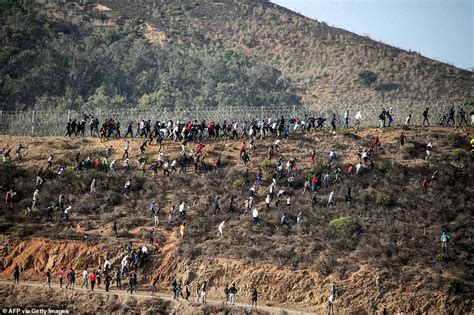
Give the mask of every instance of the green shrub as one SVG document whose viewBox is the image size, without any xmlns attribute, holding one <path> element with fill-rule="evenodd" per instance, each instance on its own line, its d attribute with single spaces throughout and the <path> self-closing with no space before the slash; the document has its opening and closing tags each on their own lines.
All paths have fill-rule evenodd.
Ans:
<svg viewBox="0 0 474 315">
<path fill-rule="evenodd" d="M 464 290 L 464 286 L 461 280 L 457 278 L 451 277 L 449 279 L 448 277 L 445 285 L 446 286 L 444 286 L 448 294 L 458 294 L 463 292 Z"/>
<path fill-rule="evenodd" d="M 415 144 L 411 143 L 407 143 L 402 147 L 401 151 L 406 155 L 406 159 L 407 158 L 413 157 L 417 155 L 417 152 Z"/>
<path fill-rule="evenodd" d="M 467 150 L 463 149 L 462 149 L 456 148 L 453 153 L 454 155 L 454 159 L 458 161 L 465 160 L 471 159 L 470 158 L 470 154 Z"/>
<path fill-rule="evenodd" d="M 393 172 L 397 170 L 400 166 L 399 164 L 393 161 L 387 161 L 389 162 L 385 162 L 380 168 L 381 171 L 385 174 Z"/>
<path fill-rule="evenodd" d="M 26 170 L 18 166 L 15 162 L 8 160 L 1 164 L 0 165 L 0 174 L 2 174 L 2 178 L 0 179 L 0 183 L 4 183 L 2 182 L 5 181 L 5 184 L 9 186 L 9 185 L 13 184 L 13 179 L 15 178 L 22 177 L 26 177 Z"/>
<path fill-rule="evenodd" d="M 369 87 L 374 83 L 377 81 L 377 74 L 369 70 L 364 70 L 360 72 L 359 73 L 359 79 L 362 84 Z"/>
<path fill-rule="evenodd" d="M 327 159 L 319 157 L 320 158 L 317 158 L 315 162 L 315 166 L 313 169 L 313 170 L 315 174 L 319 174 L 328 169 L 329 166 L 328 161 Z"/>
<path fill-rule="evenodd" d="M 274 163 L 272 161 L 268 160 L 264 160 L 262 164 L 263 168 L 268 169 L 266 170 L 271 169 L 274 167 Z"/>
<path fill-rule="evenodd" d="M 350 231 L 356 229 L 357 225 L 350 217 L 339 217 L 341 218 L 334 219 L 329 222 L 329 226 L 337 230 L 343 230 Z"/>
<path fill-rule="evenodd" d="M 376 198 L 376 203 L 377 205 L 386 207 L 393 206 L 395 203 L 391 196 L 390 196 L 386 194 L 378 194 Z"/>
<path fill-rule="evenodd" d="M 243 186 L 243 182 L 242 181 L 237 179 L 236 181 L 235 179 L 232 183 L 232 186 L 234 190 L 238 190 Z"/>
<path fill-rule="evenodd" d="M 436 255 L 436 259 L 441 262 L 447 262 L 453 260 L 453 259 L 448 253 L 442 252 L 443 253 L 439 253 Z"/>
<path fill-rule="evenodd" d="M 111 205 L 114 206 L 119 205 L 122 199 L 122 198 L 120 194 L 113 192 L 109 197 L 107 202 Z"/>
</svg>

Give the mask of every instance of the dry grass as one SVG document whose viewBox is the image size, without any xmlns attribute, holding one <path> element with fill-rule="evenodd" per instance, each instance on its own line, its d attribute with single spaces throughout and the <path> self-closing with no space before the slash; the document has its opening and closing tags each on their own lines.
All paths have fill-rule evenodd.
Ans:
<svg viewBox="0 0 474 315">
<path fill-rule="evenodd" d="M 155 180 L 134 170 L 125 176 L 123 172 L 108 173 L 95 171 L 74 172 L 70 170 L 61 178 L 50 174 L 42 187 L 38 207 L 30 217 L 3 210 L 3 232 L 13 238 L 38 237 L 57 239 L 95 239 L 110 240 L 112 222 L 117 220 L 124 244 L 128 239 L 145 242 L 154 220 L 149 218 L 148 204 L 155 199 L 162 210 L 156 235 L 165 242 L 176 233 L 180 222 L 187 222 L 185 241 L 173 243 L 175 254 L 192 261 L 207 258 L 235 259 L 242 262 L 268 264 L 300 270 L 310 270 L 324 276 L 334 276 L 346 280 L 363 265 L 394 278 L 407 267 L 420 268 L 426 277 L 440 274 L 458 277 L 470 289 L 474 283 L 469 271 L 474 249 L 468 235 L 472 234 L 472 215 L 467 209 L 472 209 L 472 160 L 464 133 L 450 129 L 432 129 L 414 128 L 405 132 L 411 148 L 400 149 L 396 141 L 401 129 L 386 130 L 381 136 L 381 146 L 375 154 L 375 170 L 357 175 L 343 175 L 343 182 L 320 190 L 318 205 L 312 209 L 310 204 L 311 192 L 302 196 L 303 178 L 310 172 L 320 173 L 327 169 L 323 162 L 329 149 L 335 147 L 339 157 L 336 163 L 345 171 L 347 164 L 356 162 L 355 150 L 370 143 L 371 135 L 380 133 L 374 129 L 351 130 L 349 134 L 330 134 L 319 132 L 308 137 L 293 135 L 280 152 L 285 161 L 291 157 L 297 158 L 296 179 L 295 188 L 286 188 L 293 204 L 288 208 L 283 199 L 278 207 L 272 201 L 270 210 L 265 209 L 264 200 L 274 165 L 265 161 L 266 149 L 271 139 L 257 144 L 257 151 L 251 154 L 250 179 L 253 183 L 258 166 L 264 170 L 265 183 L 257 191 L 255 201 L 260 210 L 260 223 L 253 225 L 250 213 L 242 214 L 249 187 L 245 182 L 243 165 L 237 162 L 239 142 L 221 143 L 206 142 L 208 164 L 216 155 L 231 156 L 234 160 L 223 161 L 226 166 L 217 173 L 207 172 L 196 174 L 189 168 L 188 174 L 164 178 L 161 172 Z M 109 144 L 120 149 L 122 141 L 115 140 L 104 143 L 94 139 L 84 144 L 82 139 L 72 139 L 65 143 L 63 138 L 24 138 L 1 136 L 0 141 L 12 144 L 21 140 L 27 147 L 27 158 L 16 167 L 2 166 L 2 173 L 9 174 L 0 180 L 0 187 L 16 184 L 18 209 L 23 210 L 33 193 L 35 171 L 47 158 L 46 151 L 53 153 L 71 168 L 73 164 L 70 157 L 78 150 L 101 155 Z M 55 218 L 53 223 L 43 222 L 46 206 L 56 202 L 60 190 L 66 193 L 66 204 L 74 204 L 71 219 L 73 227 L 69 228 Z M 403 278 L 392 281 L 410 288 L 415 287 L 431 291 L 444 292 L 444 280 L 419 282 L 414 275 L 404 274 Z M 172 223 L 168 224 L 168 212 L 173 204 L 177 206 L 184 200 L 190 207 L 187 218 L 181 219 L 176 216 Z M 444 230 L 451 236 L 449 259 L 440 258 L 439 234 Z M 422 176 L 430 176 L 435 170 L 439 170 L 437 181 L 424 192 L 419 181 Z M 342 217 L 351 219 L 351 228 L 332 228 L 331 221 Z M 313 146 L 317 150 L 319 167 L 310 167 L 307 153 Z M 165 151 L 169 158 L 178 156 L 179 144 L 167 143 Z M 127 178 L 132 178 L 132 192 L 125 198 L 120 189 Z M 424 145 L 433 141 L 434 153 L 430 160 L 424 160 Z M 326 207 L 329 191 L 336 190 L 336 207 Z M 214 197 L 220 195 L 222 212 L 213 216 Z M 353 201 L 350 205 L 343 201 L 348 185 L 353 189 Z M 88 190 L 92 177 L 97 179 L 97 194 L 89 195 Z M 230 196 L 235 196 L 235 213 L 227 213 Z M 217 225 L 225 219 L 224 237 L 218 238 Z M 131 143 L 131 153 L 136 156 L 140 140 Z M 294 222 L 299 211 L 303 213 L 303 222 L 300 226 Z M 288 223 L 280 225 L 280 214 L 288 213 Z M 151 146 L 146 155 L 151 158 L 155 155 L 156 147 Z M 121 153 L 117 148 L 113 157 L 119 157 Z"/>
</svg>

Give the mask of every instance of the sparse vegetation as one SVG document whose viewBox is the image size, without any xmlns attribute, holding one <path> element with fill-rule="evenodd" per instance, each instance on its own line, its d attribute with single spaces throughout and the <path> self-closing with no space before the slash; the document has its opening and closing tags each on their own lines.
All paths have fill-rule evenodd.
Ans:
<svg viewBox="0 0 474 315">
<path fill-rule="evenodd" d="M 446 279 L 445 290 L 450 294 L 459 294 L 463 292 L 464 288 L 464 286 L 461 280 L 457 278 L 451 277 Z"/>
<path fill-rule="evenodd" d="M 341 218 L 334 219 L 329 222 L 329 226 L 337 230 L 341 230 L 350 231 L 354 230 L 357 226 L 357 225 L 353 220 L 352 218 L 348 217 L 339 217 Z"/>
<path fill-rule="evenodd" d="M 364 70 L 360 72 L 359 73 L 359 79 L 362 84 L 369 87 L 374 83 L 377 81 L 377 74 L 369 70 Z"/>
<path fill-rule="evenodd" d="M 376 204 L 380 206 L 388 207 L 394 205 L 395 202 L 390 195 L 386 194 L 378 194 L 376 200 Z"/>
<path fill-rule="evenodd" d="M 148 106 L 142 97 L 153 96 L 159 106 L 178 105 L 185 108 L 191 104 L 207 102 L 209 95 L 215 95 L 210 100 L 225 103 L 217 95 L 233 91 L 206 81 L 206 71 L 194 71 L 207 66 L 207 61 L 223 54 L 224 49 L 243 51 L 252 50 L 250 61 L 254 65 L 249 69 L 224 65 L 215 65 L 222 70 L 238 71 L 221 82 L 240 82 L 241 71 L 250 73 L 249 79 L 272 64 L 270 71 L 264 71 L 259 79 L 249 82 L 244 86 L 277 87 L 287 90 L 279 97 L 275 97 L 274 92 L 251 93 L 251 105 L 258 105 L 271 95 L 269 104 L 286 103 L 299 103 L 296 94 L 304 93 L 306 105 L 313 107 L 328 105 L 332 109 L 338 103 L 386 103 L 387 99 L 413 102 L 426 101 L 460 101 L 467 106 L 472 100 L 469 87 L 472 83 L 471 72 L 459 69 L 392 47 L 298 16 L 269 2 L 241 3 L 202 1 L 161 2 L 156 4 L 138 3 L 131 7 L 124 0 L 107 3 L 111 10 L 104 12 L 95 11 L 93 5 L 82 7 L 60 2 L 41 10 L 41 4 L 32 9 L 33 4 L 3 0 L 1 4 L 3 10 L 0 18 L 4 27 L 0 40 L 3 47 L 17 47 L 23 52 L 14 59 L 5 48 L 3 59 L 16 61 L 1 74 L 9 73 L 0 101 L 8 109 L 56 107 L 79 108 L 88 103 L 88 99 L 101 87 L 111 104 Z M 163 35 L 165 49 L 150 45 L 144 37 L 146 22 Z M 291 78 L 291 83 L 280 76 L 274 82 L 275 75 L 280 72 Z M 367 93 L 365 86 L 372 86 L 377 84 L 376 88 Z M 239 95 L 245 94 L 241 87 L 233 92 Z M 58 20 L 57 16 L 67 16 L 67 21 Z M 41 88 L 30 83 L 42 81 Z M 412 102 L 404 109 L 414 108 Z M 314 55 L 319 56 L 318 62 L 314 62 Z M 82 45 L 71 45 L 72 40 Z M 363 84 L 352 84 L 356 79 Z M 145 71 L 152 68 L 157 71 Z"/>
<path fill-rule="evenodd" d="M 237 179 L 232 182 L 232 186 L 234 190 L 238 190 L 242 188 L 243 184 L 243 181 Z"/>
</svg>

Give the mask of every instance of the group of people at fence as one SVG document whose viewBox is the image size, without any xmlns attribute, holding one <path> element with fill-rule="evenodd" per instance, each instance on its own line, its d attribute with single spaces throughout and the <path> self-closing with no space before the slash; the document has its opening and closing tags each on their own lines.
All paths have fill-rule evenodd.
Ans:
<svg viewBox="0 0 474 315">
<path fill-rule="evenodd" d="M 280 209 L 279 205 L 284 202 L 287 207 L 279 217 L 279 225 L 301 224 L 305 221 L 304 214 L 291 215 L 289 211 L 296 188 L 294 184 L 299 157 L 291 156 L 285 161 L 282 152 L 292 155 L 285 147 L 286 140 L 291 132 L 308 132 L 314 129 L 323 128 L 326 119 L 321 117 L 306 117 L 302 120 L 291 118 L 280 117 L 266 121 L 251 121 L 240 126 L 236 123 L 192 122 L 183 123 L 170 121 L 166 122 L 156 122 L 152 128 L 151 120 L 140 120 L 135 134 L 131 121 L 124 136 L 141 137 L 143 141 L 139 147 L 137 167 L 133 167 L 130 158 L 130 141 L 126 138 L 123 148 L 121 168 L 117 164 L 117 159 L 112 159 L 114 148 L 108 147 L 102 157 L 83 157 L 79 150 L 74 156 L 74 170 L 79 171 L 94 169 L 109 172 L 123 171 L 125 174 L 136 169 L 145 174 L 149 170 L 153 179 L 161 168 L 164 177 L 178 173 L 187 174 L 187 166 L 194 165 L 195 172 L 208 171 L 218 171 L 221 166 L 220 157 L 215 159 L 210 168 L 205 162 L 205 146 L 200 141 L 205 138 L 210 139 L 242 140 L 239 154 L 241 161 L 245 168 L 245 182 L 250 186 L 243 205 L 242 216 L 250 212 L 253 224 L 259 224 L 261 208 L 257 207 L 256 192 L 264 186 L 262 169 L 258 168 L 254 181 L 250 180 L 248 165 L 257 145 L 257 140 L 273 135 L 276 139 L 267 149 L 267 161 L 277 160 L 271 164 L 271 176 L 264 202 L 267 210 L 273 208 Z M 353 187 L 349 186 L 344 196 L 338 196 L 336 187 L 342 180 L 342 175 L 351 177 L 371 172 L 375 167 L 378 149 L 382 144 L 379 136 L 374 134 L 369 145 L 357 151 L 358 164 L 349 164 L 344 172 L 338 162 L 339 155 L 334 148 L 323 155 L 328 167 L 324 172 L 305 178 L 301 194 L 309 193 L 308 203 L 314 208 L 320 204 L 322 191 L 327 190 L 328 194 L 326 206 L 331 207 L 341 200 L 348 203 L 353 203 Z M 103 268 L 90 273 L 87 267 L 82 272 L 84 287 L 89 283 L 92 291 L 96 283 L 99 288 L 103 277 L 106 291 L 108 291 L 114 278 L 117 288 L 121 288 L 121 277 L 128 276 L 129 285 L 128 290 L 131 294 L 137 291 L 137 273 L 130 270 L 145 266 L 149 256 L 148 250 L 145 245 L 135 251 L 130 244 L 127 253 L 122 260 L 120 268 L 113 274 L 110 268 L 111 263 L 107 258 Z M 66 136 L 73 136 L 85 135 L 86 122 L 89 121 L 90 135 L 99 135 L 104 141 L 111 137 L 121 137 L 120 123 L 111 118 L 100 125 L 98 119 L 85 115 L 79 124 L 74 120 L 68 122 L 66 128 Z M 52 172 L 54 176 L 62 176 L 66 165 L 58 165 L 55 171 L 54 155 L 50 155 L 47 159 L 45 168 L 41 167 L 36 174 L 36 187 L 26 212 L 30 214 L 35 210 L 40 199 L 40 191 L 46 172 Z M 54 209 L 59 208 L 66 222 L 70 222 L 70 215 L 73 205 L 66 206 L 64 193 L 59 193 L 57 203 L 53 202 L 46 208 L 45 219 L 53 222 Z M 179 232 L 181 239 L 185 239 L 186 220 L 190 219 L 186 214 L 188 208 L 183 201 L 178 208 L 174 206 L 170 209 L 168 223 L 172 223 L 173 214 L 179 213 Z M 167 162 L 163 144 L 168 139 L 181 142 L 179 157 Z M 174 298 L 183 297 L 187 299 L 191 296 L 190 282 L 174 281 L 172 286 Z M 76 274 L 71 267 L 67 272 L 62 268 L 58 273 L 61 288 L 65 272 L 67 281 L 66 288 L 73 290 Z M 393 123 L 393 107 L 380 113 L 380 128 L 391 127 Z M 149 166 L 145 157 L 148 147 L 154 143 L 159 146 L 156 161 Z M 198 302 L 206 302 L 207 281 L 197 284 L 196 298 Z M 11 187 L 6 193 L 4 207 L 14 209 L 15 187 Z M 134 184 L 129 176 L 124 176 L 123 193 L 126 197 L 130 196 Z M 154 220 L 154 228 L 159 225 L 159 207 L 153 202 L 150 206 L 150 215 Z M 236 287 L 226 287 L 226 303 L 231 305 L 235 302 Z M 213 214 L 218 215 L 222 210 L 222 200 L 218 195 L 213 203 Z M 328 308 L 331 312 L 336 296 L 335 283 L 328 301 Z M 421 185 L 424 189 L 434 182 L 437 173 L 436 169 L 428 180 L 422 181 Z M 22 150 L 27 149 L 21 143 L 16 146 L 16 161 L 22 161 Z M 317 153 L 313 148 L 308 156 L 311 166 L 315 166 Z M 222 221 L 217 228 L 217 236 L 222 237 L 225 231 L 226 221 Z M 454 124 L 454 108 L 447 115 L 448 119 L 439 124 Z M 155 252 L 159 252 L 161 244 L 154 241 L 153 230 L 150 234 L 150 244 L 155 247 Z M 443 250 L 447 249 L 448 236 L 444 231 L 440 238 Z M 89 194 L 96 193 L 98 184 L 94 178 L 90 184 Z M 258 290 L 254 286 L 251 293 L 252 301 L 257 305 Z M 431 158 L 433 147 L 431 142 L 426 145 L 426 158 Z M 2 153 L 4 161 L 12 160 L 9 149 L 4 149 Z M 45 285 L 50 286 L 53 271 L 47 270 Z M 344 117 L 343 127 L 347 129 L 350 125 L 348 110 Z M 234 196 L 230 198 L 228 212 L 235 212 Z M 360 124 L 363 115 L 359 111 L 355 117 L 356 129 Z M 423 112 L 424 124 L 429 125 L 429 109 Z M 332 130 L 336 129 L 339 123 L 335 115 L 331 119 Z M 404 145 L 408 138 L 401 132 L 399 139 L 400 146 Z M 461 108 L 459 115 L 461 119 L 460 123 L 467 123 L 464 112 Z M 112 228 L 114 236 L 118 237 L 118 227 L 115 221 Z M 14 280 L 19 280 L 19 269 L 15 268 Z M 193 149 L 188 148 L 188 144 L 193 141 L 197 144 Z M 156 288 L 158 278 L 154 277 L 152 286 Z M 410 124 L 411 114 L 405 122 L 405 126 Z"/>
<path fill-rule="evenodd" d="M 234 121 L 225 121 L 219 122 L 199 120 L 183 122 L 170 120 L 153 122 L 149 119 L 142 119 L 134 125 L 133 121 L 128 121 L 125 137 L 143 137 L 158 141 L 172 138 L 175 142 L 178 138 L 190 140 L 200 140 L 205 136 L 210 139 L 217 139 L 221 137 L 235 139 L 241 131 L 261 138 L 269 134 L 278 135 L 294 131 L 310 131 L 317 128 L 324 128 L 325 123 L 328 119 L 333 130 L 340 126 L 344 128 L 349 128 L 351 119 L 349 110 L 344 112 L 342 119 L 335 114 L 329 117 L 315 116 L 310 116 L 306 114 L 300 118 L 293 117 L 289 119 L 289 124 L 285 125 L 280 119 L 268 119 L 254 120 L 240 124 Z M 106 119 L 100 124 L 99 119 L 91 114 L 84 114 L 79 122 L 75 119 L 68 119 L 65 136 L 85 136 L 87 132 L 86 128 L 88 124 L 90 137 L 96 135 L 105 140 L 112 137 L 118 138 L 122 137 L 121 123 L 113 118 Z M 378 116 L 380 128 L 389 127 L 395 124 L 394 115 L 394 108 L 390 106 L 389 110 L 383 109 Z M 455 109 L 453 105 L 447 113 L 439 117 L 437 125 L 441 126 L 456 125 L 456 114 Z M 467 120 L 468 113 L 461 107 L 458 111 L 458 126 L 467 125 L 474 125 L 474 110 L 469 113 L 471 120 L 470 124 Z M 428 127 L 431 123 L 430 109 L 426 108 L 422 113 L 422 125 Z M 359 128 L 363 120 L 362 112 L 358 111 L 354 117 L 354 127 Z M 412 114 L 408 114 L 403 124 L 411 126 Z"/>
</svg>

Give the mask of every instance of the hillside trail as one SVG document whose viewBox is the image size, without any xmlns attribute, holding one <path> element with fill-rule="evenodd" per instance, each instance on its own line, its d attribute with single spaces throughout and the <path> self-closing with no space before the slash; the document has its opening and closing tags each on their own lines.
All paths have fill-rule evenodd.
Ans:
<svg viewBox="0 0 474 315">
<path fill-rule="evenodd" d="M 174 299 L 171 295 L 158 292 L 158 293 L 153 294 L 149 292 L 144 293 L 130 294 L 124 291 L 113 291 L 109 292 L 101 291 L 90 291 L 87 289 L 78 287 L 73 290 L 60 289 L 58 285 L 52 284 L 51 289 L 59 291 L 75 292 L 73 291 L 85 292 L 89 294 L 116 295 L 126 297 L 131 297 L 139 299 L 158 298 L 173 303 L 182 307 L 196 307 L 197 305 L 190 301 Z M 263 311 L 272 314 L 290 314 L 294 315 L 315 314 L 315 313 L 284 308 L 264 305 L 257 306 L 257 310 Z M 25 282 L 21 282 L 20 286 L 26 286 L 34 288 L 41 288 L 43 283 L 31 281 L 27 281 Z M 252 309 L 251 304 L 241 303 L 235 303 L 234 307 L 238 307 Z M 222 301 L 217 300 L 207 299 L 207 304 L 214 305 L 222 305 Z M 0 279 L 0 285 L 13 285 L 11 281 Z M 49 288 L 45 288 L 46 291 Z"/>
</svg>

